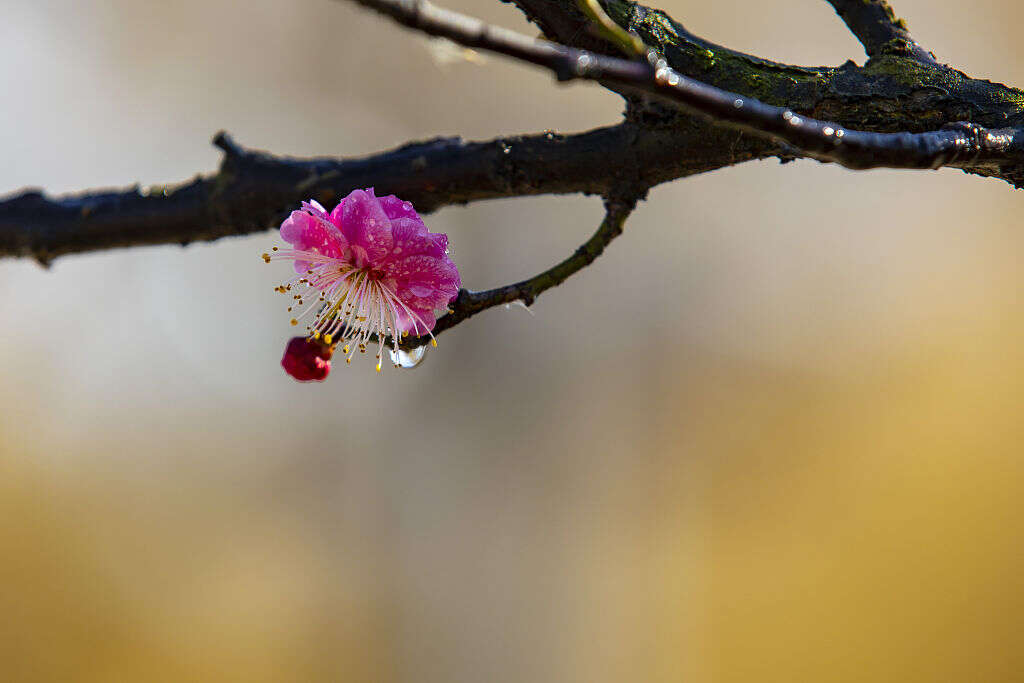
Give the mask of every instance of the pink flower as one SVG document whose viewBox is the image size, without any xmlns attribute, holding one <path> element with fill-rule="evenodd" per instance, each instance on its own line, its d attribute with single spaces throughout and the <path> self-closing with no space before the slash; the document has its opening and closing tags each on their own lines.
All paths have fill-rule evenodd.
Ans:
<svg viewBox="0 0 1024 683">
<path fill-rule="evenodd" d="M 327 376 L 330 370 L 330 359 L 334 351 L 330 346 L 326 346 L 317 341 L 313 341 L 305 337 L 293 337 L 287 345 L 281 363 L 286 372 L 297 380 L 302 381 L 323 381 Z"/>
<path fill-rule="evenodd" d="M 457 296 L 461 283 L 457 268 L 447 255 L 447 236 L 429 231 L 411 205 L 392 195 L 378 198 L 371 189 L 352 191 L 330 214 L 316 201 L 304 202 L 300 211 L 293 211 L 280 227 L 281 237 L 293 247 L 264 255 L 264 260 L 284 259 L 293 261 L 297 276 L 276 289 L 291 294 L 295 302 L 290 308 L 308 306 L 291 320 L 294 325 L 313 312 L 308 328 L 311 337 L 330 345 L 341 339 L 349 363 L 357 347 L 363 352 L 372 335 L 379 339 L 377 370 L 381 369 L 381 355 L 385 335 L 392 335 L 396 351 L 401 334 L 429 334 L 436 324 L 435 310 L 444 309 Z"/>
</svg>

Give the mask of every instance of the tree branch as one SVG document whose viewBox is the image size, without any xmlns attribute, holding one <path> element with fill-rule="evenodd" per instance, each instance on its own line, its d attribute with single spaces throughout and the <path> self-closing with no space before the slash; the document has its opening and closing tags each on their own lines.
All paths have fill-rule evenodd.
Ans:
<svg viewBox="0 0 1024 683">
<path fill-rule="evenodd" d="M 665 12 L 642 5 L 632 0 L 597 0 L 607 15 L 627 31 L 637 33 L 646 45 L 662 51 L 658 34 L 666 31 L 665 38 L 681 40 L 697 50 L 709 50 L 715 53 L 749 61 L 750 63 L 778 69 L 800 68 L 736 51 L 695 35 Z M 530 21 L 537 25 L 548 39 L 563 44 L 612 56 L 619 56 L 612 43 L 590 27 L 590 19 L 570 0 L 499 0 L 517 6 Z M 679 69 L 678 65 L 669 60 L 673 67 Z"/>
<path fill-rule="evenodd" d="M 241 148 L 222 133 L 214 141 L 225 153 L 219 173 L 181 185 L 93 192 L 51 199 L 37 191 L 28 191 L 0 201 L 0 256 L 30 256 L 45 264 L 60 255 L 108 248 L 189 242 L 262 231 L 279 222 L 301 201 L 313 197 L 325 204 L 335 203 L 353 189 L 373 186 L 411 201 L 424 214 L 448 205 L 486 199 L 526 195 L 579 193 L 605 195 L 620 186 L 648 187 L 673 179 L 780 152 L 770 145 L 738 143 L 736 134 L 724 131 L 712 138 L 648 129 L 627 123 L 569 136 L 548 133 L 500 138 L 485 142 L 465 142 L 457 138 L 442 138 L 408 145 L 361 160 L 294 159 Z"/>
<path fill-rule="evenodd" d="M 1017 128 L 990 130 L 972 123 L 960 122 L 926 133 L 882 133 L 845 129 L 839 124 L 797 115 L 789 108 L 775 106 L 709 85 L 676 72 L 652 49 L 648 62 L 626 60 L 530 38 L 436 6 L 424 0 L 353 0 L 358 3 L 386 14 L 401 24 L 435 36 L 444 37 L 468 47 L 487 50 L 548 68 L 560 80 L 594 80 L 647 95 L 703 116 L 717 124 L 727 124 L 745 132 L 792 147 L 802 155 L 859 170 L 877 168 L 935 169 L 944 166 L 975 167 L 1008 163 L 1024 164 L 1024 134 Z"/>
<path fill-rule="evenodd" d="M 819 119 L 835 121 L 846 127 L 876 132 L 924 132 L 957 122 L 970 121 L 987 128 L 1024 127 L 1024 91 L 985 80 L 975 79 L 947 66 L 922 62 L 898 52 L 877 54 L 862 68 L 850 61 L 839 67 L 806 67 L 783 64 L 723 48 L 688 32 L 682 24 L 660 10 L 652 9 L 631 0 L 601 0 L 609 16 L 624 28 L 635 32 L 676 71 L 707 84 Z M 616 54 L 609 44 L 592 36 L 585 28 L 585 19 L 571 0 L 503 0 L 515 4 L 552 39 L 574 47 Z M 627 117 L 648 125 L 676 125 L 689 130 L 695 125 L 693 118 L 635 93 L 628 94 Z M 1020 187 L 1024 174 L 1019 164 L 1011 162 L 996 168 L 990 165 L 964 170 L 982 175 L 997 177 Z"/>
<path fill-rule="evenodd" d="M 467 143 L 453 137 L 412 144 L 363 159 L 291 159 L 242 149 L 223 136 L 216 141 L 226 154 L 218 173 L 180 185 L 96 191 L 54 199 L 32 190 L 0 200 L 0 256 L 32 256 L 44 264 L 62 254 L 117 247 L 209 240 L 264 230 L 281 220 L 300 200 L 312 197 L 330 204 L 357 187 L 373 186 L 411 200 L 421 212 L 481 199 L 552 193 L 605 193 L 623 184 L 639 188 L 749 160 L 776 156 L 786 161 L 801 155 L 797 148 L 701 120 L 634 89 L 604 79 L 603 84 L 626 94 L 629 103 L 624 124 L 565 137 L 548 133 Z M 924 63 L 897 53 L 881 52 L 861 68 L 850 62 L 838 68 L 791 66 L 732 51 L 694 36 L 670 16 L 628 0 L 601 0 L 610 18 L 658 51 L 674 71 L 734 93 L 795 112 L 804 125 L 807 118 L 835 121 L 834 132 L 844 128 L 875 132 L 931 133 L 924 138 L 899 137 L 903 144 L 927 143 L 913 154 L 918 159 L 940 158 L 971 173 L 1000 178 L 1017 186 L 1024 186 L 1024 167 L 1015 132 L 1024 126 L 1024 91 L 973 78 L 941 65 Z M 573 0 L 513 0 L 550 37 L 572 45 L 616 54 L 612 46 L 586 30 L 586 20 Z M 944 131 L 942 127 L 965 119 L 975 123 Z M 817 144 L 825 130 L 820 128 L 810 136 Z"/>
<path fill-rule="evenodd" d="M 935 57 L 913 40 L 903 20 L 898 18 L 886 0 L 828 0 L 843 21 L 864 47 L 869 57 L 874 57 L 884 53 L 905 55 L 924 63 L 935 63 Z"/>
</svg>

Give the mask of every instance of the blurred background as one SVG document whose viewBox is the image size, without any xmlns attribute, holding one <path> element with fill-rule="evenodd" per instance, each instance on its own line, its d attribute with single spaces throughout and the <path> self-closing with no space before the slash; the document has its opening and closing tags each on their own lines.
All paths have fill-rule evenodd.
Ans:
<svg viewBox="0 0 1024 683">
<path fill-rule="evenodd" d="M 1003 183 L 949 171 L 856 173 L 808 161 L 785 166 L 766 160 L 655 188 L 604 257 L 532 306 L 494 309 L 446 334 L 419 369 L 374 371 L 370 361 L 338 366 L 324 385 L 297 385 L 278 366 L 291 327 L 274 288 L 289 268 L 260 261 L 273 235 L 64 257 L 46 271 L 28 260 L 0 261 L 0 679 L 14 681 L 795 681 L 1006 681 L 1024 666 L 1019 636 L 1024 620 L 1022 402 L 1024 196 Z M 500 60 L 446 63 L 426 41 L 362 10 L 329 0 L 133 2 L 3 0 L 0 27 L 0 193 L 35 185 L 52 192 L 183 180 L 215 169 L 220 157 L 208 140 L 222 127 L 248 146 L 294 155 L 362 155 L 438 134 L 478 138 L 548 129 L 570 132 L 616 122 L 622 102 L 596 86 L 556 86 L 546 73 Z M 595 198 L 543 197 L 448 208 L 427 218 L 432 230 L 448 232 L 466 286 L 483 289 L 530 275 L 561 259 L 592 232 L 602 213 Z M 730 47 L 793 63 L 836 64 L 865 56 L 825 1 L 662 1 L 661 5 L 699 34 Z M 896 7 L 925 47 L 973 76 L 1024 85 L 1021 4 L 1004 0 L 971 3 L 898 0 Z M 446 0 L 445 5 L 535 34 L 513 7 L 485 0 Z"/>
</svg>

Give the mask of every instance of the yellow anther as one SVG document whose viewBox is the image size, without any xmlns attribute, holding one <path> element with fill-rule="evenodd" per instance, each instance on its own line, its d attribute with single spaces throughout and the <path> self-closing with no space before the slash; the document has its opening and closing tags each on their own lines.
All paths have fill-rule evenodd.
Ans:
<svg viewBox="0 0 1024 683">
<path fill-rule="evenodd" d="M 321 336 L 320 332 L 318 331 L 312 335 L 313 339 L 319 340 Z M 329 338 L 328 340 L 327 338 L 326 343 L 330 343 Z"/>
<path fill-rule="evenodd" d="M 290 322 L 290 323 L 292 326 L 296 326 L 298 324 L 298 320 L 294 318 L 292 318 Z"/>
<path fill-rule="evenodd" d="M 432 347 L 436 348 L 438 345 L 436 339 L 433 339 L 432 337 L 431 341 Z"/>
<path fill-rule="evenodd" d="M 343 348 L 343 353 L 349 353 L 350 346 L 346 344 Z"/>
<path fill-rule="evenodd" d="M 332 335 L 328 333 L 323 336 L 324 342 L 329 345 L 331 344 L 333 339 Z"/>
<path fill-rule="evenodd" d="M 267 253 L 263 253 L 262 256 L 263 260 L 267 263 L 270 263 L 271 259 L 269 254 Z"/>
<path fill-rule="evenodd" d="M 381 372 L 382 370 L 382 366 L 380 361 L 379 361 L 376 366 L 376 370 L 377 372 Z"/>
</svg>

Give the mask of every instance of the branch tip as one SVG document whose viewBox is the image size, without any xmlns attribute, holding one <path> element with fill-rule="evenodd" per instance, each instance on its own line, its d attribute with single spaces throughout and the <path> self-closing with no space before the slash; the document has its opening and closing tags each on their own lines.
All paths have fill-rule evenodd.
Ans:
<svg viewBox="0 0 1024 683">
<path fill-rule="evenodd" d="M 936 64 L 935 56 L 925 49 L 912 38 L 904 21 L 898 17 L 886 0 L 827 0 L 833 7 L 838 15 L 864 47 L 868 56 L 873 57 L 883 54 L 901 54 L 921 63 Z"/>
<path fill-rule="evenodd" d="M 243 150 L 226 131 L 222 130 L 216 134 L 212 140 L 212 144 L 223 151 L 226 155 L 235 157 L 243 155 Z"/>
</svg>

